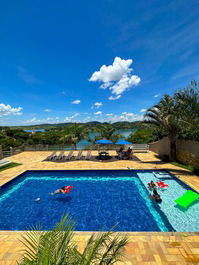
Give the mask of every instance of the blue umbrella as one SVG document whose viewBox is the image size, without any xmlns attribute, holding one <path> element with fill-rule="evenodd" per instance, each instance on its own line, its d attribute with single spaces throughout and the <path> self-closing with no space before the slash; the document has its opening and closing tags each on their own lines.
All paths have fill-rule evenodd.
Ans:
<svg viewBox="0 0 199 265">
<path fill-rule="evenodd" d="M 129 142 L 123 139 L 120 140 L 115 143 L 119 145 L 127 145 L 132 143 L 130 142 Z"/>
<path fill-rule="evenodd" d="M 109 140 L 105 139 L 99 139 L 101 140 L 97 140 L 96 143 L 97 144 L 111 144 L 113 143 Z"/>
</svg>

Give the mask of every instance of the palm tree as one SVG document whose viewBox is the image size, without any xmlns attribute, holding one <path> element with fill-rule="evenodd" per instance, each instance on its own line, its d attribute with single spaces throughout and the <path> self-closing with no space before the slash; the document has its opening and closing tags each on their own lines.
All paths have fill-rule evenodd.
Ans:
<svg viewBox="0 0 199 265">
<path fill-rule="evenodd" d="M 184 124 L 184 126 L 189 126 L 193 128 L 191 129 L 197 129 L 199 132 L 199 83 L 193 80 L 190 83 L 185 89 L 176 91 L 174 95 L 174 98 L 178 105 L 181 113 L 181 119 Z"/>
<path fill-rule="evenodd" d="M 74 145 L 74 146 L 76 150 L 77 144 L 77 143 L 83 139 L 89 138 L 88 137 L 88 133 L 87 129 L 83 126 L 81 125 L 75 124 L 71 126 L 62 131 L 62 137 L 60 138 L 60 142 L 63 143 L 69 143 Z"/>
<path fill-rule="evenodd" d="M 153 106 L 153 107 L 148 109 L 146 114 L 145 115 L 145 122 L 153 124 L 161 129 L 164 134 L 167 135 L 170 141 L 170 157 L 172 160 L 176 160 L 176 141 L 181 130 L 180 123 L 180 114 L 179 107 L 176 103 L 175 99 L 172 97 L 168 95 L 164 95 L 164 96 L 157 105 Z"/>
<path fill-rule="evenodd" d="M 21 241 L 25 247 L 24 253 L 20 262 L 18 262 L 18 265 L 93 265 L 112 265 L 121 260 L 123 253 L 123 249 L 128 242 L 126 236 L 113 235 L 113 232 L 105 232 L 98 235 L 92 234 L 87 242 L 83 252 L 80 252 L 75 244 L 74 234 L 72 230 L 74 226 L 74 222 L 66 215 L 56 226 L 53 230 L 49 231 L 41 231 L 37 227 L 31 231 L 27 231 L 23 237 Z"/>
</svg>

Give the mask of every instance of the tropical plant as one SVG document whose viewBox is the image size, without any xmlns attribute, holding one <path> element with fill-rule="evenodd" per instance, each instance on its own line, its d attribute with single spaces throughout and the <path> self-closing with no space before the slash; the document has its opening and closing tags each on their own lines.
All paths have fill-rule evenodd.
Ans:
<svg viewBox="0 0 199 265">
<path fill-rule="evenodd" d="M 74 145 L 74 146 L 76 150 L 77 144 L 77 143 L 83 139 L 89 138 L 88 137 L 88 133 L 87 128 L 81 125 L 75 124 L 67 128 L 61 132 L 62 134 L 61 139 L 60 137 L 60 142 L 66 144 L 64 143 L 69 143 Z"/>
<path fill-rule="evenodd" d="M 199 141 L 199 83 L 195 81 L 191 81 L 191 82 L 185 89 L 176 91 L 174 95 L 175 100 L 178 105 L 179 110 L 181 114 L 182 132 L 180 136 L 181 137 L 187 139 Z"/>
<path fill-rule="evenodd" d="M 170 157 L 172 160 L 176 160 L 176 142 L 177 138 L 183 138 L 188 139 L 199 140 L 199 85 L 196 81 L 192 81 L 187 87 L 181 90 L 176 91 L 173 96 L 165 95 L 160 101 L 160 102 L 151 108 L 148 109 L 145 118 L 145 122 L 148 123 L 153 124 L 158 127 L 162 131 L 162 135 L 168 136 L 170 143 Z"/>
<path fill-rule="evenodd" d="M 148 109 L 146 114 L 145 115 L 145 122 L 148 123 L 152 124 L 160 128 L 168 137 L 170 141 L 170 157 L 172 160 L 176 160 L 176 141 L 180 132 L 181 129 L 179 121 L 180 121 L 180 114 L 179 109 L 175 102 L 174 98 L 168 95 L 164 95 L 164 96 L 160 101 L 160 102 L 151 108 Z"/>
<path fill-rule="evenodd" d="M 155 130 L 157 129 L 151 126 L 149 127 L 144 127 L 142 126 L 141 128 L 136 130 L 136 131 L 131 133 L 128 138 L 127 140 L 132 143 L 137 144 L 142 144 L 146 143 L 146 144 L 157 140 L 158 138 L 158 130 Z"/>
<path fill-rule="evenodd" d="M 83 252 L 80 252 L 76 244 L 73 232 L 74 222 L 66 215 L 56 226 L 53 230 L 49 231 L 41 231 L 41 228 L 36 227 L 35 229 L 26 232 L 22 237 L 21 241 L 25 247 L 22 258 L 20 262 L 17 263 L 20 265 L 112 265 L 121 260 L 123 253 L 123 249 L 128 242 L 126 236 L 122 236 L 116 235 L 112 232 L 107 232 L 96 234 L 92 234 L 88 240 L 84 248 Z"/>
</svg>

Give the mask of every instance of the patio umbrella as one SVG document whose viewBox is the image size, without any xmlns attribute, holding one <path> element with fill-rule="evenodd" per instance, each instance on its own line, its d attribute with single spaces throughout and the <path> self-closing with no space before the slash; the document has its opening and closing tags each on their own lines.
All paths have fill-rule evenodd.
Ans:
<svg viewBox="0 0 199 265">
<path fill-rule="evenodd" d="M 133 143 L 127 141 L 123 139 L 120 140 L 115 143 L 119 145 L 128 145 Z"/>
<path fill-rule="evenodd" d="M 112 144 L 112 141 L 105 139 L 99 139 L 101 140 L 97 140 L 96 143 L 97 144 Z"/>
</svg>

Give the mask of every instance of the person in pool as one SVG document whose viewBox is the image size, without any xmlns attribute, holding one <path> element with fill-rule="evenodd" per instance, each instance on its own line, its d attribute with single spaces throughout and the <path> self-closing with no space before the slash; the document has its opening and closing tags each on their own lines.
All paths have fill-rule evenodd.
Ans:
<svg viewBox="0 0 199 265">
<path fill-rule="evenodd" d="M 69 193 L 71 188 L 73 187 L 71 186 L 64 186 L 61 188 L 56 190 L 52 193 L 49 194 L 52 195 L 52 196 L 60 193 L 65 194 Z"/>
<path fill-rule="evenodd" d="M 148 184 L 149 189 L 154 190 L 152 189 L 156 189 L 156 184 L 152 181 L 149 183 Z"/>
<path fill-rule="evenodd" d="M 153 190 L 152 200 L 153 198 L 156 202 L 161 203 L 162 201 L 162 200 L 159 194 L 158 194 L 156 189 Z"/>
</svg>

